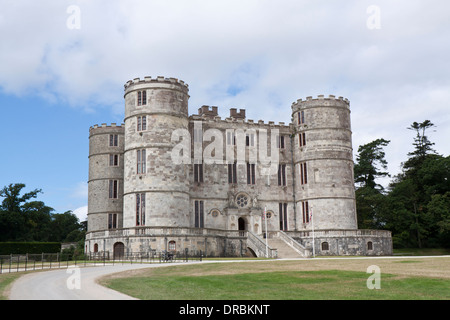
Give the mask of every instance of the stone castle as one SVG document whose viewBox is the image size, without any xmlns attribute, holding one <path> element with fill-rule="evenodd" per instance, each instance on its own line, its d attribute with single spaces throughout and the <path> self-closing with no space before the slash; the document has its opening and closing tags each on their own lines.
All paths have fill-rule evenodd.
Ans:
<svg viewBox="0 0 450 320">
<path fill-rule="evenodd" d="M 292 119 L 290 124 L 248 120 L 243 109 L 230 109 L 230 117 L 223 119 L 219 116 L 217 107 L 201 106 L 196 114 L 188 115 L 188 84 L 175 78 L 146 77 L 128 81 L 124 86 L 125 116 L 123 125 L 93 125 L 89 133 L 88 231 L 86 237 L 86 252 L 108 252 L 118 257 L 124 254 L 168 251 L 215 256 L 309 257 L 313 255 L 392 255 L 392 239 L 389 231 L 357 229 L 349 100 L 334 96 L 300 99 L 291 105 Z"/>
</svg>

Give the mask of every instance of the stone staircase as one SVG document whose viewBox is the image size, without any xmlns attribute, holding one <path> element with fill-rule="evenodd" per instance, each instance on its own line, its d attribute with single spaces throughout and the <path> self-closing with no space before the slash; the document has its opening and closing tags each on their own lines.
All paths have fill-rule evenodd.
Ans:
<svg viewBox="0 0 450 320">
<path fill-rule="evenodd" d="M 271 238 L 273 239 L 268 239 L 268 243 L 269 247 L 276 249 L 277 249 L 279 259 L 288 258 L 302 258 L 304 257 L 286 243 L 286 242 L 279 238 Z"/>
</svg>

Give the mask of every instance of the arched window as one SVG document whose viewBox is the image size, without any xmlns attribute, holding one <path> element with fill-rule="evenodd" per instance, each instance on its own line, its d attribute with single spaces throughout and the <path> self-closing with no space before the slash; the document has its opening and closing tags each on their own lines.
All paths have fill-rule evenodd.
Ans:
<svg viewBox="0 0 450 320">
<path fill-rule="evenodd" d="M 171 251 L 176 251 L 176 242 L 172 240 L 173 241 L 169 241 L 168 246 L 168 250 Z"/>
<path fill-rule="evenodd" d="M 367 250 L 373 250 L 373 244 L 370 240 L 367 244 Z"/>
<path fill-rule="evenodd" d="M 325 250 L 329 250 L 329 246 L 328 242 L 322 242 L 321 247 L 321 249 L 325 251 Z"/>
<path fill-rule="evenodd" d="M 94 245 L 94 252 L 98 252 L 98 245 L 96 242 Z"/>
</svg>

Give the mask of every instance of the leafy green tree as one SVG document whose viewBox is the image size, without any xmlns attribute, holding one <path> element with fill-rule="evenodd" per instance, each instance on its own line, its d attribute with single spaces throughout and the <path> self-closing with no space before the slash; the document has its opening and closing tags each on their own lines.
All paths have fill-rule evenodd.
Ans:
<svg viewBox="0 0 450 320">
<path fill-rule="evenodd" d="M 16 212 L 20 213 L 22 208 L 22 204 L 33 198 L 36 198 L 38 193 L 40 193 L 43 191 L 40 189 L 36 189 L 30 192 L 26 193 L 22 196 L 20 196 L 21 191 L 25 186 L 25 184 L 17 183 L 19 184 L 11 184 L 7 186 L 0 190 L 0 197 L 4 197 L 0 208 L 5 211 L 12 212 Z"/>
<path fill-rule="evenodd" d="M 354 170 L 355 182 L 360 184 L 363 187 L 368 187 L 374 189 L 376 188 L 383 189 L 382 186 L 376 183 L 374 179 L 381 177 L 389 176 L 389 172 L 381 171 L 378 166 L 385 170 L 387 169 L 387 162 L 385 159 L 385 153 L 382 147 L 386 147 L 390 141 L 383 139 L 377 139 L 367 144 L 359 146 L 358 150 L 358 154 L 356 158 L 357 162 L 355 163 Z"/>
<path fill-rule="evenodd" d="M 362 229 L 383 229 L 385 224 L 383 214 L 382 215 L 385 205 L 385 197 L 382 186 L 376 182 L 377 178 L 389 176 L 388 172 L 382 171 L 387 169 L 387 162 L 385 159 L 385 153 L 382 148 L 387 146 L 390 141 L 383 139 L 377 139 L 367 144 L 359 146 L 356 158 L 357 161 L 354 166 L 354 171 L 355 183 L 359 186 L 355 192 L 358 223 L 358 227 Z"/>
<path fill-rule="evenodd" d="M 6 186 L 0 190 L 0 197 L 3 198 L 0 207 L 0 241 L 55 241 L 59 242 L 66 241 L 78 241 L 83 239 L 85 231 L 83 227 L 79 222 L 77 217 L 70 211 L 63 214 L 57 214 L 53 213 L 54 209 L 46 205 L 41 201 L 30 201 L 42 193 L 41 189 L 36 189 L 30 192 L 22 194 L 25 184 L 18 183 Z"/>
<path fill-rule="evenodd" d="M 446 207 L 446 195 L 450 190 L 450 158 L 439 155 L 431 148 L 434 144 L 427 138 L 427 131 L 435 126 L 428 119 L 421 123 L 414 122 L 408 129 L 416 131 L 413 145 L 415 150 L 408 153 L 408 159 L 402 165 L 403 171 L 390 183 L 388 197 L 388 209 L 386 213 L 387 227 L 394 233 L 394 245 L 420 247 L 449 246 L 448 238 L 447 221 L 449 206 Z"/>
</svg>

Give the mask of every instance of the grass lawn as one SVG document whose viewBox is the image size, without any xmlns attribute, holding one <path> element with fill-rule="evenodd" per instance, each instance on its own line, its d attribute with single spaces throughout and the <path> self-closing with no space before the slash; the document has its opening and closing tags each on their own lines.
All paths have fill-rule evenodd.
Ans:
<svg viewBox="0 0 450 320">
<path fill-rule="evenodd" d="M 24 274 L 22 273 L 6 273 L 4 274 L 0 274 L 0 300 L 7 300 L 6 294 L 6 290 L 9 285 L 15 280 Z"/>
<path fill-rule="evenodd" d="M 358 260 L 347 259 L 333 260 L 275 261 L 210 263 L 147 269 L 110 276 L 102 279 L 100 283 L 114 289 L 143 300 L 267 300 L 348 299 L 352 300 L 365 299 L 401 300 L 438 299 L 450 300 L 450 276 L 449 272 L 450 258 L 437 259 L 423 258 L 422 259 Z M 381 270 L 381 289 L 367 289 L 367 279 L 373 274 L 365 272 L 370 265 L 378 265 Z M 443 268 L 443 273 L 439 272 Z"/>
</svg>

